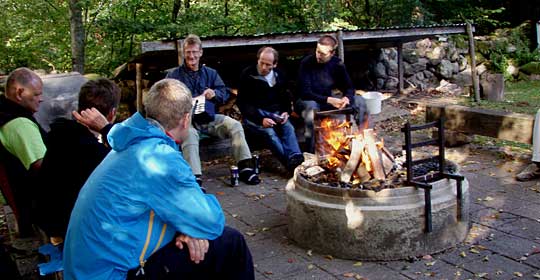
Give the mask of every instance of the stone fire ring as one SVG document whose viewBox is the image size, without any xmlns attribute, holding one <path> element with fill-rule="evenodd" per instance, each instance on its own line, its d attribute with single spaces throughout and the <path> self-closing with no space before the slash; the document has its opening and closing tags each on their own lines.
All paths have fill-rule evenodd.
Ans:
<svg viewBox="0 0 540 280">
<path fill-rule="evenodd" d="M 343 259 L 366 260 L 395 260 L 432 254 L 452 247 L 464 240 L 469 231 L 469 187 L 466 178 L 462 184 L 462 192 L 463 196 L 461 220 L 457 221 L 456 192 L 456 181 L 444 179 L 434 182 L 431 193 L 432 201 L 432 233 L 425 232 L 424 190 L 413 187 L 404 187 L 392 189 L 384 189 L 378 192 L 330 187 L 310 182 L 300 175 L 297 167 L 294 177 L 288 182 L 287 191 L 288 230 L 290 237 L 302 247 Z"/>
</svg>

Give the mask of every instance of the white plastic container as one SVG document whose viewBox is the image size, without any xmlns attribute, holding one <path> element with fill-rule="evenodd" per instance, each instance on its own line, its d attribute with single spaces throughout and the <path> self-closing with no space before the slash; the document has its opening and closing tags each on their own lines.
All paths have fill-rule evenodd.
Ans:
<svg viewBox="0 0 540 280">
<path fill-rule="evenodd" d="M 367 110 L 369 114 L 377 114 L 381 112 L 381 106 L 383 98 L 383 95 L 379 92 L 373 91 L 369 91 L 362 95 L 366 102 Z"/>
</svg>

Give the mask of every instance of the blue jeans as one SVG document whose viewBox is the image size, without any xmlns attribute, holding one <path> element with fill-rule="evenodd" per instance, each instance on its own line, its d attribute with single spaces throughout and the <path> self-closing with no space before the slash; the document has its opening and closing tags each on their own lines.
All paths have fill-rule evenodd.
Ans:
<svg viewBox="0 0 540 280">
<path fill-rule="evenodd" d="M 301 155 L 301 153 L 295 133 L 295 129 L 288 119 L 284 124 L 279 124 L 269 128 L 258 125 L 248 120 L 244 120 L 247 129 L 253 133 L 262 136 L 273 153 L 283 165 L 288 166 L 288 163 L 291 158 L 296 155 Z"/>
</svg>

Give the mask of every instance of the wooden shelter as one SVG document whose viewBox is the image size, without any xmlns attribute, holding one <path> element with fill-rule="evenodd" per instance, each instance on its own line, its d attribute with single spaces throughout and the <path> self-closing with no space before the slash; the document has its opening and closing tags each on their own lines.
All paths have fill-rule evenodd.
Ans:
<svg viewBox="0 0 540 280">
<path fill-rule="evenodd" d="M 439 25 L 346 30 L 333 31 L 293 32 L 238 36 L 216 36 L 202 37 L 204 52 L 201 62 L 218 70 L 227 85 L 234 88 L 242 69 L 256 61 L 256 52 L 262 46 L 272 46 L 280 53 L 279 65 L 287 71 L 289 77 L 294 79 L 300 59 L 307 54 L 313 53 L 316 41 L 324 34 L 330 34 L 335 35 L 339 42 L 338 55 L 346 62 L 349 72 L 363 71 L 369 57 L 365 55 L 371 51 L 378 51 L 382 48 L 396 48 L 398 55 L 398 93 L 403 89 L 403 64 L 402 47 L 404 43 L 415 41 L 426 38 L 431 38 L 441 35 L 468 34 L 470 38 L 470 53 L 474 53 L 473 35 L 474 27 L 468 24 L 454 24 L 450 25 Z M 182 52 L 183 39 L 146 42 L 141 43 L 141 54 L 115 70 L 115 78 L 122 80 L 127 79 L 135 79 L 137 83 L 137 90 L 139 96 L 142 91 L 142 79 L 153 81 L 163 78 L 166 70 L 177 66 L 183 61 Z M 473 85 L 478 84 L 475 73 L 473 74 Z"/>
</svg>

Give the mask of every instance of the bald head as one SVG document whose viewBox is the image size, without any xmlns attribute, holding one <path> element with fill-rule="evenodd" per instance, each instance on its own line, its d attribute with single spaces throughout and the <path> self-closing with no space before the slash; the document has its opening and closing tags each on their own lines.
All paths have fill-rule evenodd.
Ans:
<svg viewBox="0 0 540 280">
<path fill-rule="evenodd" d="M 20 105 L 33 113 L 38 112 L 39 105 L 42 100 L 42 92 L 43 84 L 41 79 L 38 75 L 28 68 L 23 67 L 17 69 L 10 73 L 7 80 L 5 90 L 6 98 Z"/>
</svg>

